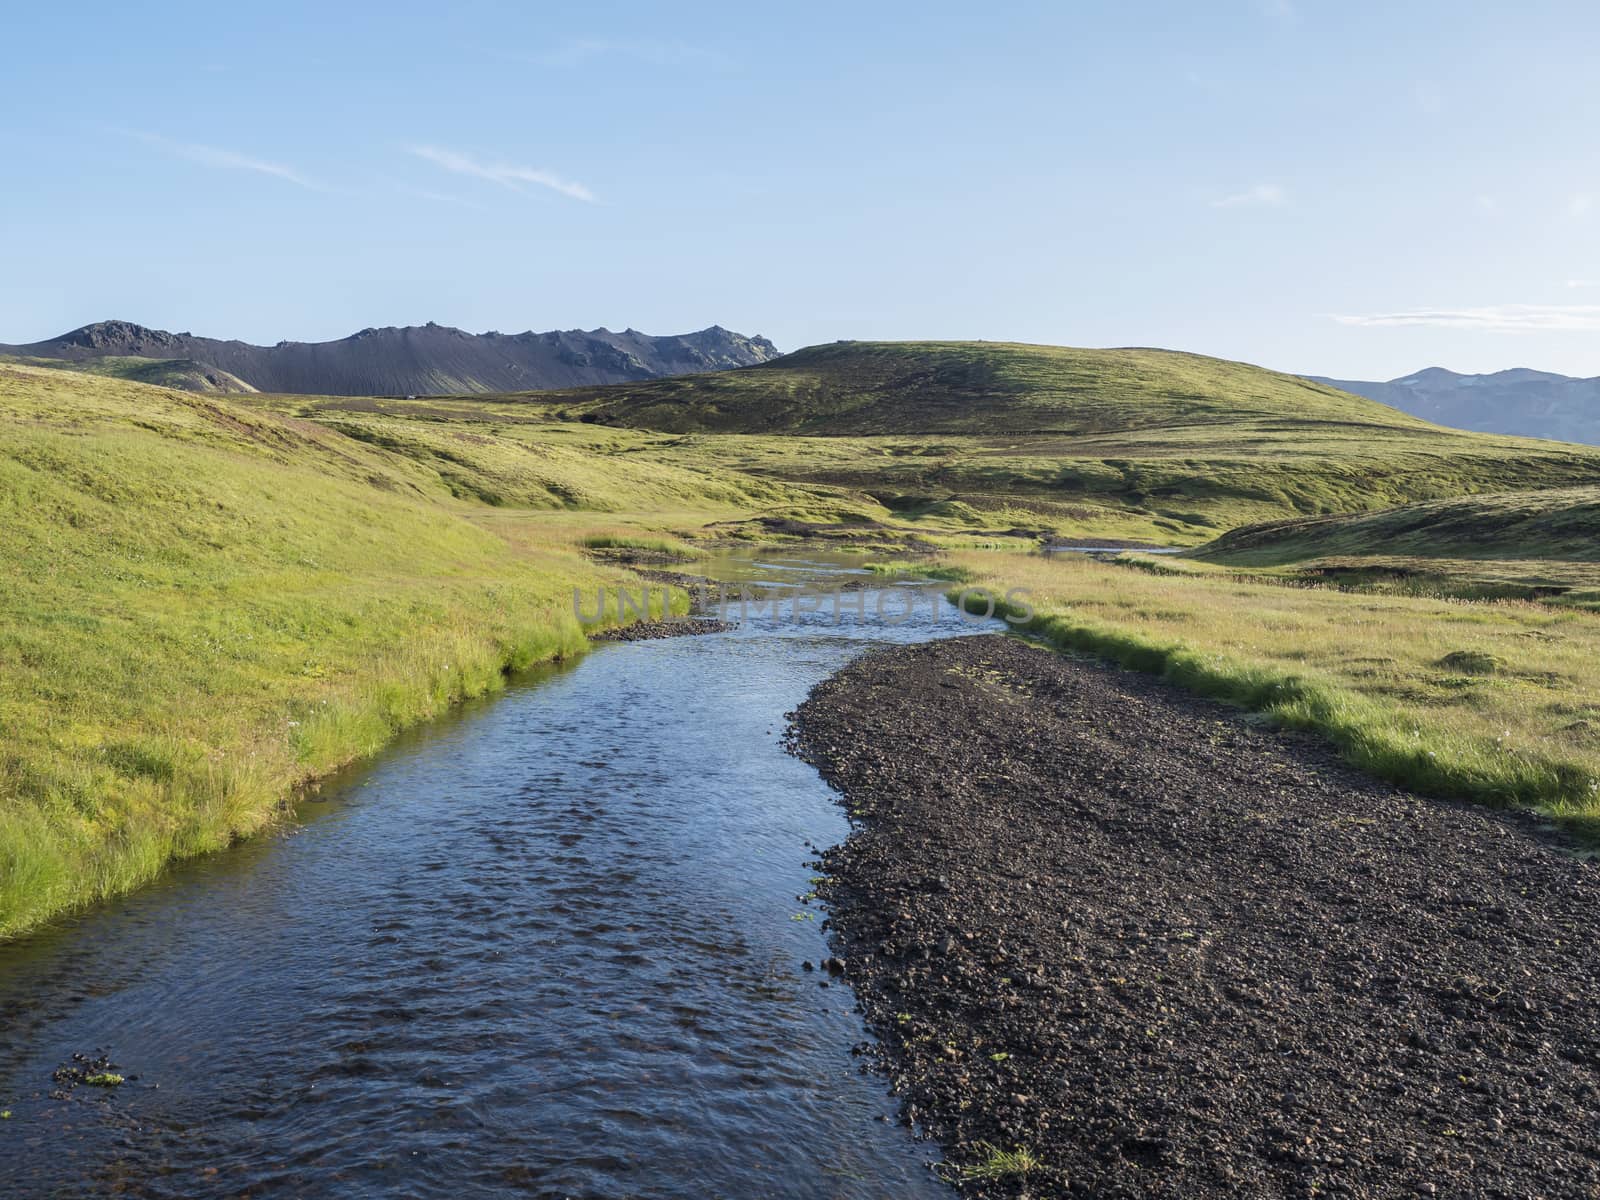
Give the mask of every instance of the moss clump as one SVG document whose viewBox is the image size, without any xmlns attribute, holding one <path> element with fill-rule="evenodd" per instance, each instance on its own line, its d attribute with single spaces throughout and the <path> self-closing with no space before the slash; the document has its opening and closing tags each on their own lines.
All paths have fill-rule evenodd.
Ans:
<svg viewBox="0 0 1600 1200">
<path fill-rule="evenodd" d="M 1473 650 L 1459 650 L 1447 654 L 1438 660 L 1438 666 L 1447 670 L 1462 674 L 1477 675 L 1494 675 L 1503 672 L 1506 665 L 1505 660 L 1491 653 Z"/>
</svg>

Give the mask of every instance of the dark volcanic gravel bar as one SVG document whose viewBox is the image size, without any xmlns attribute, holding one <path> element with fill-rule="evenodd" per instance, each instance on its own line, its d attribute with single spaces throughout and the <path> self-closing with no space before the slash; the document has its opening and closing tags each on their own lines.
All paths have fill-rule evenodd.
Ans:
<svg viewBox="0 0 1600 1200">
<path fill-rule="evenodd" d="M 1600 1196 L 1600 939 L 1596 932 L 1597 867 L 1559 848 L 1531 818 L 1412 797 L 1350 770 L 1310 740 L 1249 725 L 1236 711 L 1182 693 L 1159 680 L 989 636 L 874 651 L 816 689 L 796 714 L 795 748 L 842 791 L 859 824 L 847 842 L 824 856 L 836 950 L 875 1031 L 905 1114 L 941 1141 L 954 1168 L 983 1163 L 983 1144 L 1033 1152 L 1039 1168 L 963 1184 L 974 1196 Z"/>
<path fill-rule="evenodd" d="M 589 635 L 590 642 L 626 642 L 725 632 L 736 627 L 736 623 L 713 619 L 691 618 L 679 618 L 666 620 L 642 620 L 630 624 L 614 627 Z"/>
</svg>

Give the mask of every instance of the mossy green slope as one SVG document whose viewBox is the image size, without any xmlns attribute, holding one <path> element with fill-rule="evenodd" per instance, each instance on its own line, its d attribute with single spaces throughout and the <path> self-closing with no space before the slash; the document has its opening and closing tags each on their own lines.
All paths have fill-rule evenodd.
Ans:
<svg viewBox="0 0 1600 1200">
<path fill-rule="evenodd" d="M 824 492 L 738 472 L 688 456 L 681 462 L 634 453 L 635 446 L 562 441 L 562 426 L 501 424 L 491 420 L 466 423 L 375 414 L 341 414 L 320 416 L 321 425 L 354 441 L 377 447 L 425 467 L 458 497 L 489 505 L 544 510 L 576 508 L 592 512 L 704 510 L 707 514 L 723 510 L 829 507 L 831 500 Z"/>
<path fill-rule="evenodd" d="M 864 495 L 909 519 L 939 518 L 952 527 L 992 528 L 1012 524 L 1052 529 L 1065 535 L 1127 536 L 1197 545 L 1232 527 L 1304 514 L 1340 513 L 1489 491 L 1600 484 L 1600 449 L 1443 431 L 1424 437 L 1373 426 L 1362 435 L 1309 428 L 1296 434 L 1220 422 L 1216 425 L 1092 435 L 988 438 L 943 435 L 893 438 L 695 435 L 686 441 L 650 445 L 641 454 L 679 457 L 790 482 L 833 487 Z"/>
<path fill-rule="evenodd" d="M 1447 430 L 1358 396 L 1244 364 L 1159 350 L 1095 350 L 985 343 L 844 343 L 805 350 L 767 364 L 733 371 L 570 392 L 432 403 L 458 420 L 471 402 L 499 415 L 533 421 L 561 418 L 643 438 L 640 455 L 839 489 L 868 497 L 908 520 L 976 530 L 1024 526 L 1064 533 L 1200 544 L 1226 528 L 1286 517 L 1350 512 L 1507 489 L 1600 485 L 1600 449 Z"/>
<path fill-rule="evenodd" d="M 1375 512 L 1267 523 L 1231 531 L 1196 552 L 1198 556 L 1239 565 L 1272 566 L 1334 556 L 1558 561 L 1600 563 L 1600 486 L 1484 494 L 1404 506 Z"/>
<path fill-rule="evenodd" d="M 59 370 L 74 371 L 201 393 L 241 394 L 255 392 L 254 388 L 235 376 L 191 359 L 158 359 L 134 356 L 115 356 L 77 361 L 29 357 L 0 356 L 0 361 Z"/>
<path fill-rule="evenodd" d="M 826 435 L 1051 433 L 1075 435 L 1268 419 L 1300 426 L 1374 426 L 1423 432 L 1435 427 L 1391 408 L 1304 379 L 1225 360 L 1164 350 L 1075 348 L 1004 343 L 946 342 L 850 342 L 808 348 L 766 364 L 730 371 L 536 395 L 538 402 L 563 406 L 587 420 L 679 432 L 765 433 L 779 431 Z"/>
</svg>

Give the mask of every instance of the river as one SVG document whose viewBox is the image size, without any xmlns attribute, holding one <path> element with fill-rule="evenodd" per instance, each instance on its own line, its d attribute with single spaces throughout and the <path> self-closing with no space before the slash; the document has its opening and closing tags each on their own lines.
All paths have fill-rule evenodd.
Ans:
<svg viewBox="0 0 1600 1200">
<path fill-rule="evenodd" d="M 784 753 L 785 715 L 819 682 L 876 641 L 909 641 L 985 630 L 927 602 L 902 621 L 872 593 L 814 614 L 762 611 L 727 633 L 603 646 L 571 666 L 535 671 L 501 695 L 407 734 L 376 760 L 333 781 L 282 832 L 182 866 L 146 890 L 0 951 L 0 1192 L 0 1196 L 426 1196 L 908 1198 L 950 1195 L 931 1167 L 938 1153 L 893 1120 L 894 1101 L 851 1049 L 867 1037 L 847 985 L 802 965 L 827 956 L 822 911 L 808 901 L 814 852 L 845 837 L 848 821 L 813 769 Z M 849 568 L 816 557 L 736 560 L 730 577 L 837 580 Z M 61 1087 L 50 1076 L 74 1054 L 104 1051 L 128 1080 L 117 1088 Z"/>
</svg>

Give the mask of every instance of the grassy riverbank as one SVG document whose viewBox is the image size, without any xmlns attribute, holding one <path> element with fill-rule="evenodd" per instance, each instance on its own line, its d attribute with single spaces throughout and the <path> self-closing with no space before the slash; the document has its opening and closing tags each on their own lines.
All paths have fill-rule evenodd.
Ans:
<svg viewBox="0 0 1600 1200">
<path fill-rule="evenodd" d="M 0 863 L 0 936 L 14 935 L 66 910 L 146 883 L 171 860 L 213 849 L 270 824 L 298 785 L 381 748 L 399 729 L 500 684 L 506 671 L 582 651 L 587 643 L 572 610 L 572 591 L 626 578 L 577 552 L 587 526 L 581 511 L 553 522 L 456 498 L 450 481 L 421 462 L 322 427 L 189 394 L 61 372 L 0 365 L 0 503 L 7 533 L 0 548 L 7 585 L 0 598 Z M 617 518 L 610 513 L 587 524 L 610 532 Z"/>
<path fill-rule="evenodd" d="M 1027 628 L 1060 648 L 1093 653 L 1141 670 L 1164 675 L 1201 694 L 1226 699 L 1326 737 L 1352 762 L 1402 786 L 1437 795 L 1544 808 L 1591 836 L 1600 833 L 1600 614 L 1525 602 L 1474 602 L 1301 587 L 1221 573 L 1164 570 L 1160 564 L 1101 562 L 1067 554 L 1048 558 L 966 552 L 950 556 L 973 582 L 1000 591 L 1023 587 L 1037 612 Z"/>
</svg>

